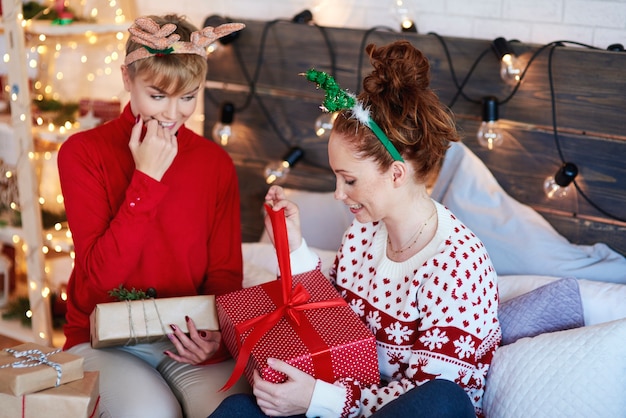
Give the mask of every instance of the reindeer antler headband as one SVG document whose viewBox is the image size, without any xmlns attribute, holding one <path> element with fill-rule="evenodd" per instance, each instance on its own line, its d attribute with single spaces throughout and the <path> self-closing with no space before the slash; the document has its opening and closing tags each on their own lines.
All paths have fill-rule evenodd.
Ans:
<svg viewBox="0 0 626 418">
<path fill-rule="evenodd" d="M 325 91 L 325 97 L 321 109 L 326 112 L 333 112 L 343 110 L 350 110 L 353 116 L 366 126 L 370 128 L 395 161 L 404 161 L 398 150 L 372 118 L 369 109 L 365 108 L 362 103 L 358 101 L 355 95 L 345 90 L 341 89 L 332 76 L 324 72 L 313 69 L 309 69 L 304 75 L 308 81 L 315 82 L 317 86 Z"/>
<path fill-rule="evenodd" d="M 128 54 L 125 59 L 125 65 L 129 65 L 135 61 L 153 56 L 173 54 L 196 54 L 206 58 L 206 47 L 218 39 L 242 29 L 246 26 L 241 23 L 231 23 L 223 24 L 217 27 L 206 27 L 201 30 L 193 32 L 190 38 L 190 42 L 180 41 L 180 35 L 173 33 L 176 29 L 176 25 L 172 23 L 166 23 L 162 27 L 149 17 L 141 17 L 136 19 L 132 26 L 128 29 L 131 34 L 131 40 L 144 46 L 137 49 Z"/>
</svg>

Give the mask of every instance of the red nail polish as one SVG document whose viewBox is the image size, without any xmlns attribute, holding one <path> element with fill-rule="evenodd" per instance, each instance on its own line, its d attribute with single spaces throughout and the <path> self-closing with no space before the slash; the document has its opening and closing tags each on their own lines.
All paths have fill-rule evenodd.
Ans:
<svg viewBox="0 0 626 418">
<path fill-rule="evenodd" d="M 163 354 L 169 357 L 170 355 L 170 353 L 168 351 L 164 351 Z"/>
<path fill-rule="evenodd" d="M 188 322 L 190 321 L 189 315 L 188 317 L 186 314 L 185 319 L 185 321 Z"/>
<path fill-rule="evenodd" d="M 141 119 L 141 115 L 139 114 L 136 115 L 135 124 L 139 123 L 140 119 Z"/>
<path fill-rule="evenodd" d="M 201 338 L 206 338 L 207 334 L 205 331 L 201 330 L 197 332 L 199 333 L 197 334 L 199 334 Z"/>
<path fill-rule="evenodd" d="M 178 330 L 177 329 L 177 326 L 174 324 L 170 324 L 170 328 L 174 331 Z"/>
</svg>

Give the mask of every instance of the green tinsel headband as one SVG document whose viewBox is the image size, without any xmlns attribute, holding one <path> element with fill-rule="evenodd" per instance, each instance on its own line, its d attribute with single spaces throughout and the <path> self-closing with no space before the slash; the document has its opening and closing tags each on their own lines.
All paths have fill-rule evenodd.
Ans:
<svg viewBox="0 0 626 418">
<path fill-rule="evenodd" d="M 304 75 L 308 81 L 315 82 L 319 88 L 325 89 L 325 97 L 321 109 L 327 112 L 333 112 L 343 110 L 350 110 L 357 119 L 366 126 L 370 128 L 395 161 L 405 162 L 396 148 L 386 135 L 371 117 L 369 110 L 363 107 L 353 94 L 341 89 L 332 76 L 324 72 L 313 69 L 309 69 Z"/>
</svg>

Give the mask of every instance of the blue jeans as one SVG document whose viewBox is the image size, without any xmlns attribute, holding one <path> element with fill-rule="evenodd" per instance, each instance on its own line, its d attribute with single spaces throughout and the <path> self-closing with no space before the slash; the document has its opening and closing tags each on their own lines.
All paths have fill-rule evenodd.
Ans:
<svg viewBox="0 0 626 418">
<path fill-rule="evenodd" d="M 455 383 L 447 380 L 438 379 L 433 380 L 413 389 L 386 405 L 372 416 L 378 418 L 387 418 L 408 417 L 417 418 L 421 417 L 436 418 L 476 418 L 475 411 L 470 399 L 463 389 Z M 261 417 L 267 417 L 258 407 L 253 395 L 237 394 L 227 397 L 209 418 L 229 418 L 244 417 L 248 418 Z"/>
</svg>

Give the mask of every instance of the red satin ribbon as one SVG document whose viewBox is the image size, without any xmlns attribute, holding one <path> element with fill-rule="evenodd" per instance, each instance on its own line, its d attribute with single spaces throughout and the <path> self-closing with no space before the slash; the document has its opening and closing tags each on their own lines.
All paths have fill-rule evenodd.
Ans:
<svg viewBox="0 0 626 418">
<path fill-rule="evenodd" d="M 345 300 L 340 297 L 318 302 L 306 303 L 310 298 L 310 294 L 300 282 L 292 288 L 292 277 L 290 263 L 288 237 L 285 220 L 284 209 L 275 212 L 270 206 L 265 205 L 267 213 L 271 220 L 281 279 L 282 300 L 278 300 L 275 311 L 247 320 L 235 326 L 236 335 L 240 336 L 252 329 L 250 333 L 240 345 L 237 361 L 229 379 L 220 390 L 224 391 L 233 386 L 243 373 L 253 348 L 262 337 L 284 317 L 299 326 L 303 320 L 308 321 L 302 314 L 303 310 L 325 308 L 345 305 Z"/>
</svg>

